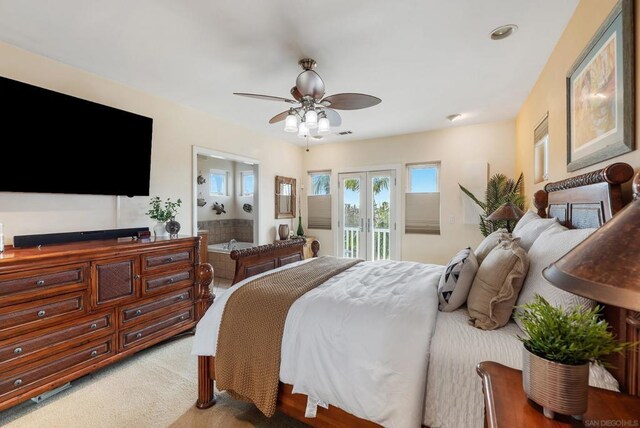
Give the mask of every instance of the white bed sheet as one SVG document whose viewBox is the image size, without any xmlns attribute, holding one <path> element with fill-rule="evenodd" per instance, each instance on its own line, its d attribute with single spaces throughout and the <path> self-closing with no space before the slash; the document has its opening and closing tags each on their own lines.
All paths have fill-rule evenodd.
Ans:
<svg viewBox="0 0 640 428">
<path fill-rule="evenodd" d="M 417 427 L 421 425 L 431 337 L 435 328 L 438 302 L 437 286 L 443 267 L 409 262 L 384 261 L 380 262 L 363 262 L 329 280 L 300 298 L 291 306 L 286 320 L 282 343 L 280 381 L 293 385 L 295 391 L 338 407 L 361 418 L 367 419 L 388 427 Z M 198 325 L 192 353 L 200 355 L 215 355 L 218 327 L 226 301 L 232 292 L 244 283 L 240 283 L 218 297 Z"/>
<path fill-rule="evenodd" d="M 484 427 L 484 400 L 482 390 L 482 381 L 475 371 L 476 365 L 483 361 L 494 361 L 516 369 L 522 369 L 522 345 L 516 336 L 523 333 L 513 320 L 502 328 L 491 331 L 484 331 L 468 324 L 469 317 L 466 307 L 453 312 L 438 312 L 435 334 L 432 339 L 428 372 L 423 424 L 433 428 Z M 590 385 L 618 391 L 618 383 L 606 369 L 592 365 L 590 372 Z"/>
</svg>

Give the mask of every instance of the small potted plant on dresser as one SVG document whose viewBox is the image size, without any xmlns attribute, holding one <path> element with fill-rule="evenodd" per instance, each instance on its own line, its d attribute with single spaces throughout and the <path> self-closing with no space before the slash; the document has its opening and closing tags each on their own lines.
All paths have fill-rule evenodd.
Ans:
<svg viewBox="0 0 640 428">
<path fill-rule="evenodd" d="M 168 233 L 172 236 L 177 235 L 180 229 L 180 224 L 175 219 L 178 209 L 181 205 L 182 201 L 178 198 L 176 202 L 174 202 L 168 197 L 164 203 L 164 207 L 161 199 L 157 195 L 150 200 L 150 208 L 146 214 L 152 219 L 157 221 L 156 225 L 153 228 L 154 236 L 164 236 Z"/>
<path fill-rule="evenodd" d="M 567 309 L 553 306 L 537 294 L 533 302 L 519 307 L 517 314 L 526 337 L 517 337 L 524 343 L 523 366 L 523 385 L 525 393 L 529 399 L 543 407 L 544 416 L 554 419 L 555 413 L 573 416 L 577 420 L 587 411 L 588 401 L 589 363 L 603 364 L 603 358 L 611 354 L 622 351 L 632 344 L 617 342 L 608 328 L 608 324 L 599 315 L 601 308 L 597 306 L 588 310 L 580 306 L 575 306 Z"/>
</svg>

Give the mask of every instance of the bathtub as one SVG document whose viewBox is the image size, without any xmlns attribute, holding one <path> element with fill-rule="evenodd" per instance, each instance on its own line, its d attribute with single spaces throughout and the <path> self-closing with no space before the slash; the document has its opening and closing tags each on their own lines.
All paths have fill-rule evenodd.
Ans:
<svg viewBox="0 0 640 428">
<path fill-rule="evenodd" d="M 254 247 L 254 243 L 244 242 L 238 242 L 232 245 L 232 249 L 228 249 L 228 243 L 208 244 L 208 262 L 213 266 L 214 272 L 214 278 L 221 278 L 231 280 L 233 279 L 235 272 L 235 261 L 230 258 L 230 252 L 234 249 L 242 249 Z"/>
<path fill-rule="evenodd" d="M 234 249 L 244 249 L 253 247 L 254 245 L 253 243 L 245 242 L 237 242 L 232 245 L 232 249 L 228 248 L 228 243 L 224 243 L 212 244 L 208 245 L 208 252 L 215 252 L 230 253 Z"/>
</svg>

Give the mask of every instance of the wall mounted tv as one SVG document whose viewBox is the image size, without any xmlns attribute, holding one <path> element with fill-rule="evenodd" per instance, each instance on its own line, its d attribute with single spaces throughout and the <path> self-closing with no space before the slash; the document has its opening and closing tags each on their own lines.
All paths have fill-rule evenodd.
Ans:
<svg viewBox="0 0 640 428">
<path fill-rule="evenodd" d="M 4 106 L 0 121 L 0 155 L 2 159 L 0 171 L 0 192 L 27 192 L 141 196 L 149 196 L 149 188 L 153 119 L 9 79 L 0 76 L 0 100 Z"/>
</svg>

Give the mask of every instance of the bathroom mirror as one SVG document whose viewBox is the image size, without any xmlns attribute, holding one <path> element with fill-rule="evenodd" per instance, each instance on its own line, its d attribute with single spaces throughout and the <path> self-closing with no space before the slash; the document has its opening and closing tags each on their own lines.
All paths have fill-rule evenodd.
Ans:
<svg viewBox="0 0 640 428">
<path fill-rule="evenodd" d="M 276 176 L 275 187 L 275 215 L 276 219 L 280 219 L 295 218 L 296 214 L 296 179 L 288 177 Z"/>
</svg>

